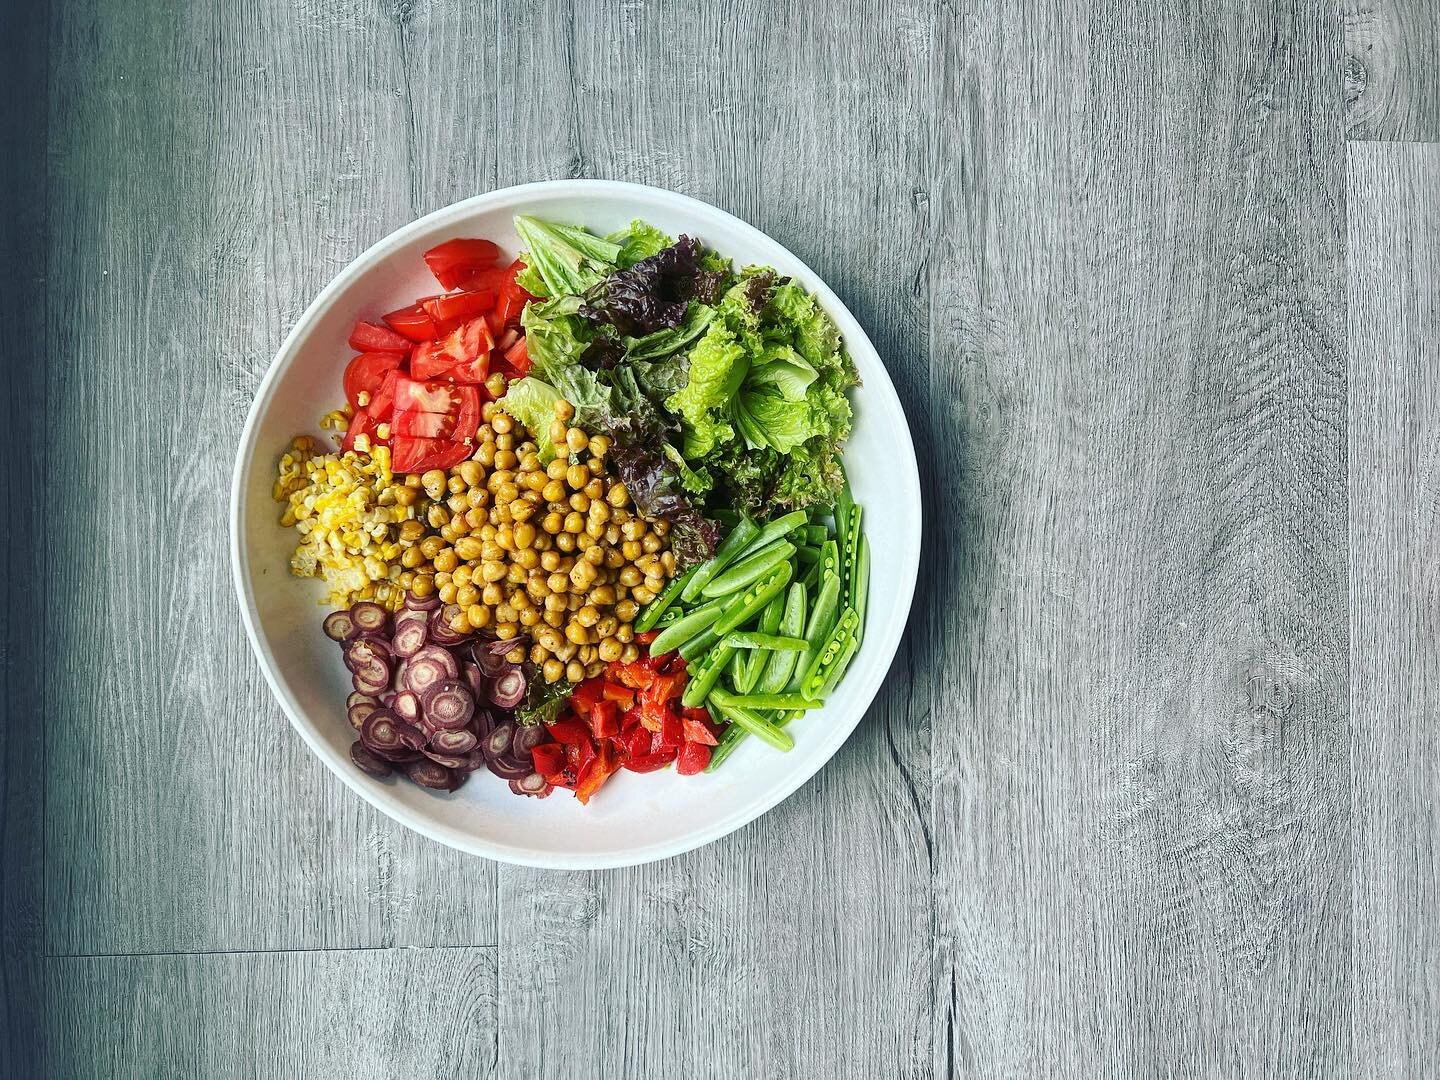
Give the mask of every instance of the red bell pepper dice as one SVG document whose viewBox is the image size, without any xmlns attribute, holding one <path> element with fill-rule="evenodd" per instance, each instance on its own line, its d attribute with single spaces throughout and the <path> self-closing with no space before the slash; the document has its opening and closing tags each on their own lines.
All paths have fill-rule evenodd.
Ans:
<svg viewBox="0 0 1440 1080">
<path fill-rule="evenodd" d="M 711 751 L 708 745 L 688 741 L 680 750 L 677 759 L 677 772 L 682 775 L 693 775 L 702 771 L 709 763 L 711 756 Z"/>
</svg>

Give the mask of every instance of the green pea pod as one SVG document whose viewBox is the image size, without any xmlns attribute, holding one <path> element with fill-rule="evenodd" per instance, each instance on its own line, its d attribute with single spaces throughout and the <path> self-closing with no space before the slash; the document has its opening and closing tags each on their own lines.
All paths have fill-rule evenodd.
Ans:
<svg viewBox="0 0 1440 1080">
<path fill-rule="evenodd" d="M 672 606 L 680 596 L 686 585 L 699 569 L 696 567 L 673 579 L 661 594 L 644 609 L 634 623 L 634 631 L 638 633 L 646 632 L 659 624 L 661 618 Z"/>
<path fill-rule="evenodd" d="M 840 583 L 837 574 L 824 577 L 817 597 L 807 620 L 805 634 L 808 644 L 807 650 L 798 657 L 794 671 L 788 685 L 790 691 L 800 691 L 803 677 L 833 628 L 839 607 Z"/>
<path fill-rule="evenodd" d="M 807 545 L 818 547 L 830 538 L 829 530 L 823 525 L 807 525 L 799 533 Z"/>
<path fill-rule="evenodd" d="M 767 576 L 751 585 L 737 597 L 730 599 L 721 616 L 713 625 L 715 633 L 722 636 L 744 624 L 757 615 L 777 596 L 782 592 L 791 579 L 792 567 L 788 562 L 782 562 L 770 571 Z"/>
<path fill-rule="evenodd" d="M 778 693 L 786 688 L 798 659 L 798 654 L 785 651 L 771 654 L 757 687 L 762 693 Z M 795 582 L 789 588 L 786 598 L 784 612 L 779 629 L 782 635 L 794 637 L 803 636 L 806 614 L 807 588 L 803 582 Z"/>
<path fill-rule="evenodd" d="M 852 599 L 854 577 L 859 550 L 863 537 L 861 526 L 862 512 L 860 506 L 852 504 L 846 514 L 844 534 L 845 542 L 841 547 L 841 556 L 840 560 L 842 587 L 842 595 Z"/>
<path fill-rule="evenodd" d="M 795 559 L 800 563 L 808 566 L 818 561 L 820 557 L 820 546 L 802 545 L 797 548 Z"/>
<path fill-rule="evenodd" d="M 858 645 L 859 617 L 855 610 L 847 605 L 842 612 L 835 626 L 822 647 L 814 656 L 801 681 L 801 692 L 807 699 L 820 700 L 835 685 Z"/>
<path fill-rule="evenodd" d="M 776 566 L 789 560 L 796 550 L 794 545 L 785 540 L 781 539 L 731 567 L 722 574 L 710 581 L 702 590 L 702 596 L 709 598 L 725 596 L 746 588 L 754 582 L 763 578 Z"/>
<path fill-rule="evenodd" d="M 808 643 L 803 637 L 795 637 L 761 632 L 733 631 L 725 636 L 724 641 L 737 649 L 743 650 L 775 652 L 780 651 L 788 651 L 795 652 L 804 651 Z"/>
<path fill-rule="evenodd" d="M 689 663 L 711 650 L 720 641 L 720 637 L 712 627 L 707 629 L 701 634 L 677 649 L 678 654 Z"/>
<path fill-rule="evenodd" d="M 697 568 L 694 575 L 682 590 L 681 597 L 684 602 L 692 603 L 699 597 L 704 586 L 729 565 L 759 532 L 759 528 L 750 518 L 743 516 L 719 546 L 714 557 Z"/>
<path fill-rule="evenodd" d="M 719 619 L 724 612 L 724 604 L 720 601 L 712 601 L 685 615 L 669 625 L 650 643 L 650 656 L 660 656 L 674 650 L 705 630 Z"/>
<path fill-rule="evenodd" d="M 739 706 L 761 711 L 776 710 L 794 712 L 798 714 L 822 707 L 823 701 L 809 699 L 800 694 L 786 693 L 751 693 L 738 695 L 735 700 Z"/>
<path fill-rule="evenodd" d="M 705 704 L 706 699 L 716 687 L 716 683 L 731 661 L 735 651 L 722 644 L 704 655 L 698 662 L 692 665 L 689 671 L 689 678 L 682 697 L 682 704 L 687 707 L 698 707 Z"/>
<path fill-rule="evenodd" d="M 746 733 L 739 725 L 731 724 L 720 738 L 718 744 L 713 748 L 710 760 L 704 771 L 708 773 L 716 770 L 730 755 L 743 739 Z"/>
<path fill-rule="evenodd" d="M 805 511 L 795 511 L 772 521 L 764 526 L 737 556 L 737 561 L 742 560 L 758 552 L 775 541 L 785 537 L 798 528 L 805 525 L 808 519 Z"/>
<path fill-rule="evenodd" d="M 840 549 L 836 540 L 827 540 L 820 548 L 820 565 L 822 574 L 834 574 L 838 579 L 840 576 Z"/>
<path fill-rule="evenodd" d="M 868 597 L 870 566 L 870 554 L 868 542 L 862 534 L 855 558 L 848 597 L 848 604 L 855 609 L 860 618 L 860 625 L 863 632 Z"/>
<path fill-rule="evenodd" d="M 784 596 L 777 594 L 764 609 L 760 619 L 760 633 L 733 631 L 726 635 L 724 641 L 737 649 L 737 658 L 742 662 L 733 684 L 737 693 L 748 694 L 753 690 L 768 662 L 768 654 L 764 647 L 752 642 L 763 640 L 781 640 L 776 634 L 783 615 L 785 600 Z"/>
<path fill-rule="evenodd" d="M 781 751 L 793 750 L 794 742 L 792 737 L 763 717 L 751 710 L 726 704 L 727 701 L 733 701 L 735 696 L 717 686 L 711 696 L 719 710 L 727 719 L 743 728 L 746 732 L 760 738 Z"/>
</svg>

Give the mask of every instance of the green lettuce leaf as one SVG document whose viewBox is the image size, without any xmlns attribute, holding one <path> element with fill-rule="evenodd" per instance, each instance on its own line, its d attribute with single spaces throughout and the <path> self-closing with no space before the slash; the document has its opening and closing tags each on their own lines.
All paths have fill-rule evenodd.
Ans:
<svg viewBox="0 0 1440 1080">
<path fill-rule="evenodd" d="M 685 433 L 684 452 L 687 459 L 701 457 L 734 437 L 734 430 L 730 422 L 732 400 L 743 380 L 749 365 L 747 351 L 724 321 L 713 322 L 690 352 L 687 385 L 666 399 L 665 406 L 681 416 Z"/>
<path fill-rule="evenodd" d="M 674 243 L 673 239 L 655 227 L 639 219 L 634 219 L 628 228 L 615 233 L 605 239 L 619 246 L 620 250 L 614 262 L 621 269 L 627 268 L 642 260 L 655 254 Z"/>
<path fill-rule="evenodd" d="M 554 417 L 554 407 L 561 397 L 560 393 L 551 385 L 535 377 L 527 377 L 510 382 L 506 393 L 498 402 L 499 407 L 529 430 L 534 437 L 541 460 L 547 463 L 557 455 L 557 449 L 549 437 L 551 421 Z"/>
<path fill-rule="evenodd" d="M 522 215 L 513 219 L 516 232 L 525 248 L 520 257 L 525 266 L 516 281 L 534 295 L 543 298 L 583 293 L 613 271 L 622 252 L 622 246 L 595 235 L 578 226 L 549 222 Z"/>
</svg>

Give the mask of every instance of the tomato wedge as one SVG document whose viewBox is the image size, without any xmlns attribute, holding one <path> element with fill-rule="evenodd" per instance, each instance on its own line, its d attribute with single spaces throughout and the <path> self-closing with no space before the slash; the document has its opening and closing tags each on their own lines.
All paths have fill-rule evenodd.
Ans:
<svg viewBox="0 0 1440 1080">
<path fill-rule="evenodd" d="M 453 365 L 449 373 L 457 382 L 476 384 L 484 383 L 489 374 L 489 364 L 493 340 L 488 326 L 483 318 L 477 317 L 452 331 L 444 340 L 442 346 L 443 352 L 452 360 Z"/>
<path fill-rule="evenodd" d="M 390 352 L 368 352 L 355 356 L 346 367 L 342 381 L 346 398 L 352 407 L 367 406 L 380 387 L 387 373 L 399 367 L 403 359 L 401 354 Z M 363 392 L 370 396 L 363 402 L 359 400 L 359 395 Z"/>
<path fill-rule="evenodd" d="M 454 363 L 453 359 L 444 352 L 439 342 L 429 341 L 417 345 L 411 357 L 410 366 L 410 375 L 416 380 L 429 380 L 448 374 Z"/>
<path fill-rule="evenodd" d="M 437 469 L 449 469 L 470 457 L 471 448 L 463 444 L 444 440 L 401 436 L 392 436 L 390 443 L 392 459 L 391 468 L 395 473 L 417 473 Z"/>
<path fill-rule="evenodd" d="M 423 302 L 422 307 L 431 320 L 436 330 L 435 336 L 441 336 L 468 320 L 476 318 L 493 309 L 497 294 L 493 291 L 455 293 L 433 298 Z"/>
<path fill-rule="evenodd" d="M 346 451 L 354 450 L 357 437 L 362 435 L 371 436 L 377 426 L 377 422 L 365 408 L 356 409 L 342 440 L 342 449 Z"/>
<path fill-rule="evenodd" d="M 386 373 L 378 389 L 373 393 L 367 408 L 371 415 L 381 421 L 388 420 L 393 409 L 396 389 L 399 379 L 403 377 L 398 367 Z"/>
<path fill-rule="evenodd" d="M 393 330 L 413 342 L 419 343 L 431 340 L 436 336 L 436 329 L 430 316 L 423 308 L 424 301 L 420 301 L 382 316 L 383 321 Z"/>
<path fill-rule="evenodd" d="M 401 377 L 396 384 L 392 429 L 395 434 L 417 438 L 452 440 L 471 445 L 477 430 L 480 416 L 480 397 L 477 389 L 473 386 L 436 382 L 422 382 Z"/>
<path fill-rule="evenodd" d="M 522 337 L 504 352 L 504 359 L 507 366 L 516 378 L 524 378 L 533 366 L 528 353 L 528 345 L 526 339 Z"/>
<path fill-rule="evenodd" d="M 412 348 L 412 342 L 389 328 L 360 320 L 355 325 L 348 340 L 349 346 L 359 352 L 391 352 L 406 353 Z"/>
<path fill-rule="evenodd" d="M 476 238 L 456 238 L 445 242 L 425 252 L 423 258 L 441 286 L 447 290 L 456 288 L 461 282 L 474 273 L 494 265 L 500 256 L 499 248 L 492 241 Z"/>
</svg>

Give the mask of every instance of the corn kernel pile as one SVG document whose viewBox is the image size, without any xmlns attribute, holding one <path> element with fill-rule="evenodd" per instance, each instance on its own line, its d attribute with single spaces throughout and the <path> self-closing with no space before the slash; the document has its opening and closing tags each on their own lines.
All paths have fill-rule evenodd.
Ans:
<svg viewBox="0 0 1440 1080">
<path fill-rule="evenodd" d="M 301 537 L 290 563 L 295 576 L 323 578 L 328 587 L 327 603 L 335 607 L 347 607 L 359 600 L 377 600 L 395 609 L 403 599 L 403 592 L 394 584 L 400 576 L 402 551 L 412 545 L 399 526 L 416 517 L 416 492 L 390 474 L 388 448 L 378 447 L 374 454 L 319 452 L 313 439 L 300 435 L 281 458 L 273 491 L 276 501 L 287 504 L 280 523 L 295 528 Z"/>
</svg>

